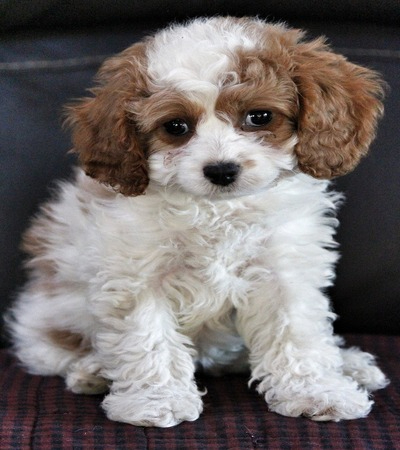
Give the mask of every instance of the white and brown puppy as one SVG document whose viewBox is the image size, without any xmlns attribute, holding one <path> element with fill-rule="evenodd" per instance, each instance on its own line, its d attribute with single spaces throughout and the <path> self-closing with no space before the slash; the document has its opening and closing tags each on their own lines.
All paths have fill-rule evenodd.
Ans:
<svg viewBox="0 0 400 450">
<path fill-rule="evenodd" d="M 82 165 L 74 181 L 61 184 L 58 198 L 46 204 L 23 239 L 31 277 L 8 317 L 16 353 L 30 373 L 65 376 L 68 388 L 77 393 L 109 392 L 102 403 L 109 418 L 137 425 L 166 427 L 197 419 L 202 410 L 202 400 L 193 376 L 197 366 L 211 373 L 248 370 L 271 410 L 287 416 L 307 416 L 315 420 L 353 419 L 366 416 L 373 405 L 368 393 L 388 384 L 371 355 L 356 349 L 344 349 L 332 330 L 333 314 L 324 290 L 332 283 L 337 256 L 333 236 L 337 221 L 333 216 L 341 196 L 328 190 L 329 179 L 350 172 L 369 148 L 382 107 L 382 83 L 375 72 L 352 64 L 326 47 L 322 39 L 307 42 L 301 31 L 252 19 L 225 18 L 200 19 L 166 29 L 104 62 L 91 98 L 84 99 L 69 109 L 74 145 Z"/>
</svg>

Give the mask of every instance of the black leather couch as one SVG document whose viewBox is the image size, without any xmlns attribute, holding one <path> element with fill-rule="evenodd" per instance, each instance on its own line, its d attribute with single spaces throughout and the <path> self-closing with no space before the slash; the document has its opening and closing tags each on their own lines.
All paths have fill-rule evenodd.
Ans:
<svg viewBox="0 0 400 450">
<path fill-rule="evenodd" d="M 390 87 L 385 104 L 386 112 L 370 154 L 353 173 L 336 181 L 337 189 L 345 192 L 347 200 L 340 213 L 341 226 L 338 235 L 342 257 L 338 266 L 336 285 L 331 291 L 333 305 L 340 318 L 335 325 L 338 332 L 349 334 L 349 341 L 377 353 L 392 382 L 390 387 L 376 395 L 378 412 L 354 425 L 331 424 L 319 425 L 300 419 L 285 419 L 267 412 L 267 408 L 252 391 L 247 391 L 245 378 L 199 379 L 209 390 L 209 405 L 198 423 L 181 425 L 174 430 L 141 430 L 107 421 L 98 408 L 99 398 L 74 396 L 64 391 L 62 380 L 27 376 L 5 349 L 1 351 L 0 395 L 0 448 L 99 448 L 108 445 L 114 448 L 268 448 L 355 448 L 382 449 L 399 448 L 400 436 L 400 360 L 400 167 L 398 146 L 400 141 L 400 5 L 398 0 L 322 2 L 318 0 L 252 1 L 150 0 L 146 2 L 119 0 L 60 1 L 56 0 L 0 0 L 0 310 L 6 308 L 24 277 L 21 268 L 21 254 L 18 248 L 20 236 L 39 203 L 49 196 L 53 180 L 69 177 L 75 158 L 67 153 L 71 146 L 69 134 L 62 130 L 62 107 L 67 101 L 84 95 L 103 58 L 123 49 L 144 35 L 174 20 L 184 20 L 193 16 L 222 14 L 241 15 L 258 15 L 308 29 L 311 36 L 325 34 L 332 46 L 352 60 L 380 71 Z M 47 403 L 40 399 L 42 395 L 49 399 Z"/>
</svg>

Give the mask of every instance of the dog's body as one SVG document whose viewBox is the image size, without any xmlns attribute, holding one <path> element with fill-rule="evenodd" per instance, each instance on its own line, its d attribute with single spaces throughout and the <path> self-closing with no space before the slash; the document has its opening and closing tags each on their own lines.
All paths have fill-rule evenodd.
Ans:
<svg viewBox="0 0 400 450">
<path fill-rule="evenodd" d="M 365 417 L 372 405 L 367 392 L 384 387 L 388 383 L 370 355 L 357 349 L 342 350 L 340 340 L 332 334 L 333 314 L 323 290 L 332 283 L 337 256 L 333 236 L 337 220 L 333 217 L 341 196 L 328 190 L 329 178 L 349 172 L 368 149 L 381 108 L 382 87 L 374 72 L 353 65 L 329 51 L 320 40 L 305 44 L 299 31 L 248 19 L 219 18 L 195 21 L 185 27 L 177 26 L 135 46 L 105 64 L 95 96 L 72 108 L 70 122 L 74 129 L 74 144 L 87 175 L 79 169 L 75 181 L 61 185 L 59 197 L 45 206 L 26 235 L 25 242 L 31 278 L 14 307 L 10 323 L 17 355 L 32 373 L 63 375 L 71 391 L 91 394 L 111 389 L 103 404 L 110 418 L 139 425 L 172 426 L 184 420 L 196 420 L 203 407 L 194 379 L 195 366 L 212 373 L 249 370 L 272 411 L 291 416 L 306 415 L 316 420 L 335 420 Z"/>
</svg>

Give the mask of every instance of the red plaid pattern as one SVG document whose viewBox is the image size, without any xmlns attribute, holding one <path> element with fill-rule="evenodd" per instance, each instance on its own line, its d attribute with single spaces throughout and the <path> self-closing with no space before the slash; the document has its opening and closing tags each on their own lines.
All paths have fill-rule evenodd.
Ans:
<svg viewBox="0 0 400 450">
<path fill-rule="evenodd" d="M 243 376 L 225 376 L 220 378 L 198 377 L 199 386 L 207 389 L 204 411 L 199 420 L 166 429 L 136 427 L 109 421 L 100 408 L 101 396 L 86 396 L 73 394 L 65 390 L 63 380 L 55 377 L 39 377 L 26 374 L 6 350 L 0 351 L 0 449 L 36 449 L 40 450 L 99 449 L 109 448 L 114 450 L 137 449 L 170 450 L 174 449 L 209 450 L 244 450 L 248 449 L 311 450 L 321 449 L 344 450 L 400 450 L 400 337 L 354 335 L 347 338 L 348 345 L 356 345 L 378 356 L 380 365 L 392 382 L 386 389 L 375 393 L 375 404 L 370 415 L 365 419 L 335 423 L 319 423 L 301 418 L 288 418 L 269 412 L 262 398 L 253 390 L 247 388 L 247 378 Z"/>
</svg>

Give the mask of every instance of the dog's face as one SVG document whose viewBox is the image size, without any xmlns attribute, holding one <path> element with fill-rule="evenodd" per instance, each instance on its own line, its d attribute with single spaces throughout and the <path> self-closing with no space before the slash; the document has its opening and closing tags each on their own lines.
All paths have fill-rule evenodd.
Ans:
<svg viewBox="0 0 400 450">
<path fill-rule="evenodd" d="M 192 194 L 215 198 L 254 194 L 273 185 L 282 177 L 299 170 L 318 178 L 331 178 L 351 171 L 366 152 L 374 136 L 377 119 L 382 114 L 382 84 L 374 72 L 349 63 L 344 58 L 329 51 L 322 41 L 302 42 L 302 32 L 250 19 L 220 18 L 194 21 L 187 26 L 168 29 L 141 43 L 135 45 L 105 63 L 99 73 L 99 86 L 93 90 L 94 96 L 71 108 L 70 121 L 74 128 L 74 144 L 87 174 L 127 195 L 137 195 L 145 192 L 149 181 L 155 185 L 173 187 Z"/>
<path fill-rule="evenodd" d="M 295 119 L 297 112 L 297 97 L 295 85 L 286 74 L 268 70 L 259 59 L 247 55 L 235 61 L 229 61 L 225 70 L 204 82 L 200 91 L 196 82 L 196 73 L 191 74 L 191 85 L 185 91 L 180 81 L 170 80 L 169 87 L 147 98 L 142 98 L 130 106 L 140 133 L 144 139 L 150 168 L 151 180 L 161 185 L 175 186 L 193 194 L 210 197 L 233 196 L 250 194 L 272 185 L 282 174 L 294 169 L 296 163 L 293 150 L 297 140 L 295 130 Z M 209 67 L 216 63 L 208 60 Z"/>
</svg>

